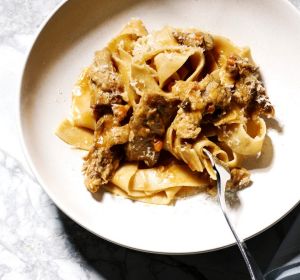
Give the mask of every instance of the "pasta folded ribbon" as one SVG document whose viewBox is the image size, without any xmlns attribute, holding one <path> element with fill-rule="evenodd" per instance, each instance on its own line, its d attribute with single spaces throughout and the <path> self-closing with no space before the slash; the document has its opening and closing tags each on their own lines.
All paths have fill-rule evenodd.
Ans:
<svg viewBox="0 0 300 280">
<path fill-rule="evenodd" d="M 163 88 L 168 80 L 173 76 L 175 79 L 191 81 L 196 79 L 200 73 L 204 66 L 205 62 L 205 58 L 201 49 L 195 49 L 190 49 L 185 51 L 177 52 L 162 52 L 158 54 L 154 57 L 154 65 L 156 66 L 159 83 L 160 87 Z M 183 65 L 189 60 L 191 67 L 191 71 Z"/>
<path fill-rule="evenodd" d="M 144 169 L 139 169 L 137 164 L 127 163 L 122 166 L 117 170 L 112 179 L 110 185 L 105 188 L 107 190 L 118 195 L 129 197 L 136 200 L 146 200 L 150 203 L 169 204 L 175 197 L 178 192 L 184 187 L 184 192 L 182 192 L 182 196 L 188 196 L 195 193 L 197 191 L 202 191 L 209 186 L 209 181 L 207 177 L 202 177 L 197 173 L 192 171 L 185 166 L 177 163 L 172 163 L 166 166 L 161 166 L 156 168 Z"/>
<path fill-rule="evenodd" d="M 92 131 L 81 127 L 74 126 L 74 125 L 70 120 L 66 119 L 59 125 L 59 126 L 56 130 L 55 134 L 62 140 L 67 143 L 73 146 L 73 147 L 85 150 L 89 150 L 93 145 L 94 141 L 94 136 Z"/>
<path fill-rule="evenodd" d="M 212 179 L 216 181 L 216 176 L 208 158 L 204 155 L 203 149 L 207 149 L 209 151 L 225 165 L 229 167 L 236 166 L 238 162 L 238 156 L 236 153 L 232 153 L 232 156 L 229 156 L 228 153 L 219 146 L 204 136 L 199 138 L 195 142 L 191 144 L 183 141 L 178 136 L 177 138 L 176 133 L 171 126 L 167 131 L 166 135 L 165 144 L 165 149 L 171 153 L 178 159 L 184 161 L 188 165 L 191 170 L 195 171 L 202 172 L 206 170 Z"/>
<path fill-rule="evenodd" d="M 71 108 L 72 120 L 75 127 L 81 127 L 93 130 L 95 129 L 96 122 L 93 114 L 93 110 L 90 108 L 91 96 L 94 90 L 90 85 L 88 75 L 88 69 L 85 69 L 82 73 L 72 92 L 72 104 Z"/>
<path fill-rule="evenodd" d="M 231 129 L 226 132 L 226 129 L 220 133 L 220 139 L 225 142 L 231 148 L 233 152 L 243 155 L 254 155 L 260 152 L 265 138 L 266 132 L 266 126 L 265 122 L 262 118 L 258 118 L 253 120 L 251 119 L 245 123 L 235 124 Z"/>
</svg>

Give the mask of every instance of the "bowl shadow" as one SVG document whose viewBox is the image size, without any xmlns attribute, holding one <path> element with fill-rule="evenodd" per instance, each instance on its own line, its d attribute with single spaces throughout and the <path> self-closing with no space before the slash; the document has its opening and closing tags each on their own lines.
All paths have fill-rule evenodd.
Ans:
<svg viewBox="0 0 300 280">
<path fill-rule="evenodd" d="M 223 279 L 239 280 L 250 279 L 242 258 L 236 246 L 232 246 L 221 250 L 206 253 L 187 255 L 177 255 L 155 254 L 137 251 L 114 244 L 99 237 L 93 234 L 81 227 L 59 210 L 57 210 L 59 218 L 63 225 L 65 233 L 73 249 L 83 261 L 84 266 L 98 274 L 100 279 L 135 279 L 176 279 L 225 280 Z M 250 251 L 263 271 L 265 272 L 280 245 L 284 239 L 296 218 L 300 213 L 300 204 L 296 208 L 281 221 L 271 228 L 247 241 L 247 245 Z"/>
</svg>

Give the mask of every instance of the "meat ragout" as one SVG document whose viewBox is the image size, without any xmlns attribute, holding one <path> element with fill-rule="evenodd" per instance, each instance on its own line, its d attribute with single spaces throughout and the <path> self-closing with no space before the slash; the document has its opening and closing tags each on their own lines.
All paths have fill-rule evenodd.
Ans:
<svg viewBox="0 0 300 280">
<path fill-rule="evenodd" d="M 94 113 L 97 122 L 94 137 L 94 144 L 85 158 L 83 170 L 85 175 L 85 184 L 92 193 L 109 182 L 122 162 L 141 162 L 147 167 L 152 167 L 158 164 L 163 149 L 167 128 L 172 127 L 178 137 L 187 143 L 192 143 L 202 136 L 207 127 L 211 127 L 226 115 L 233 107 L 243 111 L 249 117 L 261 116 L 272 117 L 275 113 L 261 81 L 258 69 L 250 59 L 234 54 L 227 57 L 223 68 L 206 74 L 201 80 L 185 81 L 175 77 L 165 92 L 161 91 L 146 92 L 142 95 L 137 91 L 136 96 L 137 104 L 132 104 L 128 101 L 125 83 L 120 76 L 120 70 L 118 64 L 107 48 L 96 52 L 94 60 L 88 71 L 92 92 L 90 106 Z M 213 60 L 212 51 L 214 47 L 214 37 L 203 32 L 177 31 L 172 34 L 176 42 L 182 46 L 201 48 L 209 61 Z M 231 172 L 232 178 L 228 184 L 230 188 L 247 186 L 250 182 L 249 171 L 239 168 L 233 168 Z"/>
</svg>

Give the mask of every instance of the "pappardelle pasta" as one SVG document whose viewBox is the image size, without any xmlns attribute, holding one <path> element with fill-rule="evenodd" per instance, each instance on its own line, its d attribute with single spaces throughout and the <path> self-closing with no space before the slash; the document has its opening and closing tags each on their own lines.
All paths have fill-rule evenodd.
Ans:
<svg viewBox="0 0 300 280">
<path fill-rule="evenodd" d="M 96 52 L 93 63 L 83 71 L 72 92 L 72 118 L 64 120 L 55 132 L 64 142 L 81 149 L 88 150 L 88 154 L 84 157 L 83 170 L 86 188 L 92 192 L 96 192 L 101 188 L 114 194 L 149 203 L 160 204 L 169 204 L 179 198 L 205 191 L 213 193 L 216 178 L 209 161 L 203 152 L 204 148 L 208 150 L 231 170 L 231 178 L 226 188 L 239 189 L 250 184 L 250 173 L 240 166 L 243 158 L 260 153 L 266 133 L 266 126 L 263 117 L 274 117 L 274 109 L 269 100 L 259 74 L 258 68 L 252 60 L 249 48 L 240 48 L 224 37 L 211 35 L 194 28 L 184 29 L 165 27 L 160 30 L 149 33 L 140 19 L 131 19 L 116 38 L 112 39 L 104 49 Z"/>
</svg>

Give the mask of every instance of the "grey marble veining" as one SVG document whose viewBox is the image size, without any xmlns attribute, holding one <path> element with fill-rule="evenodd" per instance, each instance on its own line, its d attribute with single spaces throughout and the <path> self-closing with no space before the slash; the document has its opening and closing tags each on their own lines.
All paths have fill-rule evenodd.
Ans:
<svg viewBox="0 0 300 280">
<path fill-rule="evenodd" d="M 106 241 L 93 235 L 72 221 L 57 208 L 44 192 L 32 176 L 27 166 L 19 143 L 15 109 L 16 108 L 18 85 L 26 51 L 29 47 L 38 28 L 54 7 L 62 1 L 59 0 L 0 0 L 0 92 L 1 96 L 0 109 L 0 274 L 0 280 L 37 279 L 137 279 L 220 279 L 239 280 L 248 279 L 248 274 L 237 249 L 233 247 L 221 251 L 198 255 L 180 256 L 154 255 L 135 251 L 124 248 Z M 300 212 L 300 207 L 297 207 L 289 216 L 272 228 L 247 242 L 249 248 L 260 265 L 265 270 L 269 265 L 278 248 L 285 245 L 283 240 Z M 290 0 L 294 4 L 300 8 L 300 0 Z"/>
<path fill-rule="evenodd" d="M 1 150 L 0 151 L 0 198 L 0 279 L 69 279 L 75 277 L 79 277 L 76 279 L 100 279 L 88 265 L 84 259 L 80 258 L 79 253 L 72 246 L 65 232 L 63 224 L 60 220 L 61 216 L 59 211 L 30 174 L 21 166 L 19 162 Z"/>
<path fill-rule="evenodd" d="M 0 79 L 0 91 L 1 95 L 0 110 L 0 125 L 3 137 L 0 137 L 0 148 L 11 154 L 23 163 L 27 167 L 20 144 L 16 122 L 16 109 L 18 89 L 27 49 L 29 48 L 39 27 L 49 14 L 53 8 L 61 2 L 61 0 L 39 1 L 35 0 L 33 1 L 29 0 L 25 1 L 21 0 L 1 0 L 0 3 Z"/>
<path fill-rule="evenodd" d="M 290 0 L 291 3 L 299 9 L 300 9 L 300 1 L 298 0 Z"/>
<path fill-rule="evenodd" d="M 46 18 L 55 6 L 62 2 L 61 0 L 40 1 L 8 0 L 1 0 L 0 5 L 1 16 L 0 19 L 0 43 L 8 45 L 14 48 L 23 52 L 28 46 L 28 42 L 24 42 L 24 38 L 28 36 L 31 37 L 41 24 Z"/>
</svg>

